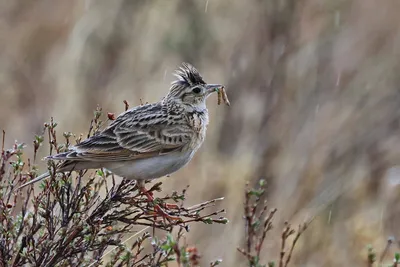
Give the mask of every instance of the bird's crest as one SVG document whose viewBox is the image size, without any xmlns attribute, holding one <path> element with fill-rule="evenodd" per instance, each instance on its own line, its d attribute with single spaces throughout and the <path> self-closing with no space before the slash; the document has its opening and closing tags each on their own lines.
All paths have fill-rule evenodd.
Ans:
<svg viewBox="0 0 400 267">
<path fill-rule="evenodd" d="M 188 86 L 192 86 L 198 84 L 205 84 L 205 83 L 201 75 L 196 68 L 194 68 L 191 64 L 187 63 L 182 63 L 182 66 L 175 71 L 174 76 L 178 78 L 178 79 L 173 82 L 172 85 L 178 85 L 187 87 Z"/>
</svg>

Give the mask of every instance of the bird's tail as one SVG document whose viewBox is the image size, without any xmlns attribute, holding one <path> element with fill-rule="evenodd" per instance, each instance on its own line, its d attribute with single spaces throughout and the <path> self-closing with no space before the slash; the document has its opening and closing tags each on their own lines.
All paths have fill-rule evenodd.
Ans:
<svg viewBox="0 0 400 267">
<path fill-rule="evenodd" d="M 68 160 L 66 160 L 63 162 L 57 167 L 56 172 L 56 173 L 63 172 L 67 171 L 70 172 L 74 170 L 82 170 L 82 168 L 76 168 L 78 163 L 79 162 Z M 30 181 L 20 186 L 18 189 L 21 189 L 27 186 L 47 178 L 51 175 L 50 174 L 48 171 Z M 60 159 L 56 157 L 61 156 L 65 154 L 66 153 L 60 153 L 60 154 L 53 156 L 46 157 L 46 159 Z"/>
<path fill-rule="evenodd" d="M 18 189 L 21 189 L 29 185 L 37 182 L 49 177 L 50 175 L 50 174 L 48 171 L 30 181 L 20 186 Z"/>
</svg>

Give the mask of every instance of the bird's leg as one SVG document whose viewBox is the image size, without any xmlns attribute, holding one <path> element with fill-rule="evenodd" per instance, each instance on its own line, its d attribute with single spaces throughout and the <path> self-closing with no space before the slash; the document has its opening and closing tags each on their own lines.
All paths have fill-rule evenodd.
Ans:
<svg viewBox="0 0 400 267">
<path fill-rule="evenodd" d="M 138 180 L 138 186 L 141 191 L 150 201 L 154 201 L 154 198 L 152 193 L 146 190 L 144 183 L 144 181 L 139 182 Z M 168 209 L 172 209 L 179 210 L 180 208 L 177 204 L 169 203 L 162 203 L 163 208 Z"/>
<path fill-rule="evenodd" d="M 156 212 L 164 218 L 168 219 L 169 220 L 181 220 L 181 218 L 179 217 L 169 215 L 159 204 L 156 204 L 155 207 Z M 140 180 L 137 181 L 139 190 L 147 197 L 149 201 L 154 202 L 154 198 L 151 192 L 147 191 L 147 190 L 145 187 L 144 181 L 139 181 Z M 180 208 L 175 204 L 164 204 L 164 207 L 168 209 L 169 207 L 169 205 L 174 207 L 175 209 L 178 208 Z"/>
<path fill-rule="evenodd" d="M 172 209 L 179 210 L 180 208 L 177 204 L 169 203 L 164 203 L 163 206 L 167 209 Z"/>
</svg>

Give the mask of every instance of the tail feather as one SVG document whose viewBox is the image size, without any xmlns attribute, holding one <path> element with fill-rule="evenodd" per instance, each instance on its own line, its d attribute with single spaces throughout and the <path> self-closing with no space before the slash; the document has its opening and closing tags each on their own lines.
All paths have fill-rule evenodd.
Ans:
<svg viewBox="0 0 400 267">
<path fill-rule="evenodd" d="M 78 171 L 84 169 L 97 168 L 100 166 L 96 165 L 91 165 L 86 162 L 83 165 L 76 161 L 71 160 L 67 160 L 63 162 L 57 167 L 56 173 L 65 172 Z M 21 189 L 27 186 L 47 178 L 51 175 L 48 171 L 30 181 L 20 186 L 18 189 Z"/>
<path fill-rule="evenodd" d="M 50 175 L 50 173 L 48 172 L 46 172 L 41 175 L 30 181 L 20 186 L 18 189 L 21 189 L 29 185 L 37 182 L 49 177 Z"/>
</svg>

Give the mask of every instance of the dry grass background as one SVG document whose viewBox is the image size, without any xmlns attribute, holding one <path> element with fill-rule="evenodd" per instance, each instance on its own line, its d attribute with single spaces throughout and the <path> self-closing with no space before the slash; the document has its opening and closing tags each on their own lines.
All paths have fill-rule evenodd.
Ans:
<svg viewBox="0 0 400 267">
<path fill-rule="evenodd" d="M 210 119 L 207 140 L 190 165 L 170 177 L 163 179 L 167 188 L 182 188 L 190 183 L 189 203 L 225 195 L 224 206 L 231 221 L 228 226 L 206 226 L 192 229 L 189 242 L 196 243 L 203 255 L 203 264 L 218 257 L 224 258 L 224 266 L 239 266 L 239 254 L 235 251 L 243 236 L 242 210 L 243 190 L 246 180 L 266 179 L 269 185 L 268 196 L 271 205 L 278 208 L 281 222 L 288 219 L 295 224 L 310 216 L 317 216 L 299 243 L 293 266 L 364 266 L 366 257 L 366 245 L 370 243 L 382 249 L 389 234 L 394 234 L 396 213 L 400 205 L 398 193 L 399 173 L 395 166 L 400 164 L 400 121 L 399 60 L 400 52 L 399 1 L 354 0 L 350 1 L 280 0 L 169 0 L 70 0 L 0 1 L 0 128 L 7 131 L 7 143 L 11 144 L 16 139 L 30 144 L 34 134 L 42 132 L 42 124 L 52 115 L 60 124 L 58 131 L 86 132 L 88 123 L 97 104 L 110 112 L 122 112 L 124 99 L 137 106 L 141 99 L 151 102 L 158 101 L 166 92 L 172 79 L 171 71 L 183 61 L 192 62 L 203 74 L 207 82 L 225 83 L 232 104 L 230 108 L 216 106 L 216 99 L 209 99 Z M 277 239 L 272 239 L 265 248 L 266 256 L 278 251 Z"/>
</svg>

